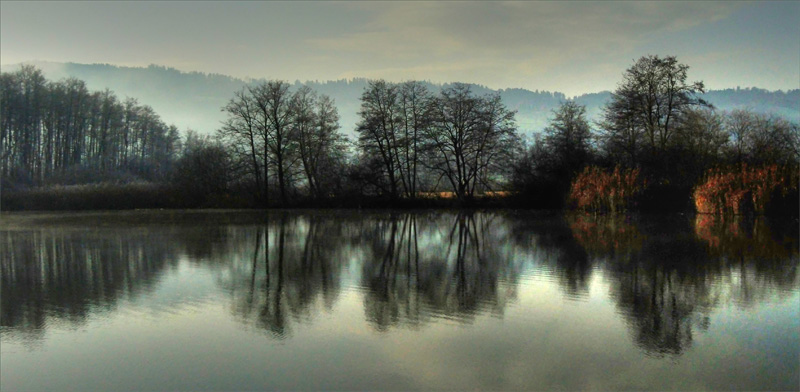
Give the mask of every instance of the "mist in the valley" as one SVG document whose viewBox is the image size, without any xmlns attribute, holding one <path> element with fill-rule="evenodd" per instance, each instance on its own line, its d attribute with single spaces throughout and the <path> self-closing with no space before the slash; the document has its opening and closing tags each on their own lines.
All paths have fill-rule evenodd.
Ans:
<svg viewBox="0 0 800 392">
<path fill-rule="evenodd" d="M 243 85 L 264 80 L 260 79 L 245 80 L 226 75 L 184 71 L 157 65 L 146 67 L 125 67 L 106 64 L 89 64 L 46 62 L 28 62 L 42 70 L 47 78 L 51 80 L 73 77 L 84 80 L 90 90 L 103 90 L 107 88 L 123 97 L 132 97 L 152 107 L 167 124 L 173 124 L 183 131 L 189 129 L 205 134 L 213 134 L 227 116 L 221 109 Z M 546 91 L 511 88 L 496 90 L 477 84 L 470 84 L 472 91 L 478 94 L 498 92 L 507 108 L 517 111 L 516 119 L 520 134 L 529 136 L 542 132 L 561 102 L 570 99 L 586 107 L 587 118 L 591 121 L 599 120 L 602 109 L 610 97 L 610 91 L 588 92 L 572 98 L 558 91 Z M 794 122 L 800 121 L 800 108 L 796 105 L 800 98 L 800 89 L 771 91 L 758 88 L 738 88 L 712 89 L 700 96 L 720 110 L 746 108 L 759 113 L 780 115 Z M 339 113 L 341 131 L 349 137 L 354 138 L 361 96 L 370 79 L 356 78 L 324 81 L 290 81 L 295 89 L 302 85 L 307 85 L 319 93 L 333 98 Z M 424 80 L 425 86 L 434 93 L 444 85 Z M 2 65 L 2 72 L 11 72 L 19 68 L 20 64 Z M 269 79 L 269 75 L 264 75 L 264 79 Z"/>
</svg>

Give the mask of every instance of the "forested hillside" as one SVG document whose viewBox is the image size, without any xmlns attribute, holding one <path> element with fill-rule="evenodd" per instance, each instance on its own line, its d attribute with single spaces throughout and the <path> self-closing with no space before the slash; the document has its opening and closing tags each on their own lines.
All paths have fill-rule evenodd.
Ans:
<svg viewBox="0 0 800 392">
<path fill-rule="evenodd" d="M 122 67 L 106 64 L 89 64 L 34 62 L 44 73 L 47 78 L 55 80 L 68 77 L 74 77 L 85 81 L 88 88 L 95 90 L 109 89 L 116 92 L 122 97 L 135 97 L 153 107 L 167 122 L 176 124 L 180 129 L 192 129 L 204 134 L 211 134 L 218 129 L 225 117 L 221 110 L 236 90 L 247 83 L 253 83 L 259 80 L 245 80 L 224 75 L 195 72 L 182 72 L 175 69 L 154 65 L 147 67 Z M 557 92 L 509 88 L 498 90 L 505 105 L 512 110 L 517 110 L 517 121 L 520 132 L 524 135 L 539 133 L 546 127 L 556 108 L 566 99 L 571 98 L 586 107 L 587 118 L 592 122 L 599 120 L 603 105 L 607 104 L 611 93 L 607 91 L 588 93 L 574 97 L 568 97 L 562 93 Z M 794 122 L 800 121 L 800 88 L 786 92 L 765 90 L 757 88 L 732 88 L 721 90 L 710 90 L 700 96 L 721 110 L 728 111 L 738 108 L 746 108 L 758 113 L 775 113 Z M 358 78 L 350 80 L 320 81 L 290 81 L 294 90 L 304 84 L 334 100 L 339 111 L 341 128 L 345 135 L 354 136 L 358 116 L 359 100 L 368 83 L 367 79 Z M 479 85 L 469 84 L 475 93 L 482 94 L 496 91 Z M 423 82 L 428 89 L 435 92 L 441 89 L 442 85 L 429 82 Z M 4 72 L 14 71 L 19 65 L 2 66 Z M 266 80 L 271 75 L 263 75 Z"/>
</svg>

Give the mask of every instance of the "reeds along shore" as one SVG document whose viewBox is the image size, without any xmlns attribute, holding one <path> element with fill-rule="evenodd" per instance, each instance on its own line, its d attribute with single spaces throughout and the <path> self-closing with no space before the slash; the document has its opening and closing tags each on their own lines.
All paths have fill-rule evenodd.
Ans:
<svg viewBox="0 0 800 392">
<path fill-rule="evenodd" d="M 234 191 L 207 195 L 187 195 L 187 190 L 172 185 L 140 182 L 127 184 L 100 184 L 46 187 L 0 192 L 0 208 L 5 211 L 56 210 L 117 210 L 174 208 L 263 208 L 260 201 L 246 197 L 247 193 Z M 794 167 L 781 167 L 773 165 L 710 169 L 699 184 L 693 188 L 691 203 L 683 212 L 725 216 L 753 215 L 798 216 L 800 172 Z M 592 166 L 584 169 L 571 184 L 564 209 L 595 213 L 662 212 L 657 209 L 641 208 L 640 201 L 646 198 L 655 199 L 661 197 L 650 188 L 638 169 L 608 169 Z M 356 194 L 318 198 L 303 197 L 298 194 L 287 204 L 273 204 L 268 207 L 307 208 L 529 208 L 549 209 L 549 206 L 536 205 L 521 192 L 495 191 L 481 194 L 466 200 L 457 198 L 453 192 L 420 192 L 414 197 L 390 198 Z"/>
</svg>

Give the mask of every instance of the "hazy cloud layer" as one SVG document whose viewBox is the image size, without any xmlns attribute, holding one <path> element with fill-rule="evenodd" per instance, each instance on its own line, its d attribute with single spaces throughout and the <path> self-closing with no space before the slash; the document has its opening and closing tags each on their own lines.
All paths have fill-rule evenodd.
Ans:
<svg viewBox="0 0 800 392">
<path fill-rule="evenodd" d="M 2 3 L 1 54 L 3 64 L 31 60 L 98 62 L 131 65 L 161 64 L 184 69 L 244 76 L 307 80 L 349 77 L 379 77 L 393 80 L 422 79 L 441 82 L 468 81 L 496 88 L 511 87 L 557 90 L 572 94 L 612 88 L 632 60 L 648 53 L 675 54 L 692 66 L 692 78 L 708 78 L 714 88 L 754 85 L 769 88 L 796 88 L 800 77 L 798 3 L 662 2 L 426 2 L 285 3 L 261 2 L 227 3 L 203 2 L 166 2 Z"/>
</svg>

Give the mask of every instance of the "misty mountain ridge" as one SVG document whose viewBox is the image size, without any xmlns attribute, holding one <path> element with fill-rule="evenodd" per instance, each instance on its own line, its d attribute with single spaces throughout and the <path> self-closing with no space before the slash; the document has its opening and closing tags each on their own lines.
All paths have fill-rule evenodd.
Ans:
<svg viewBox="0 0 800 392">
<path fill-rule="evenodd" d="M 101 90 L 108 88 L 121 98 L 130 97 L 136 98 L 142 104 L 151 105 L 166 123 L 177 125 L 181 130 L 191 129 L 207 134 L 213 133 L 227 116 L 221 109 L 244 85 L 266 79 L 243 79 L 221 74 L 194 72 L 185 72 L 165 66 L 129 67 L 106 64 L 87 64 L 34 61 L 25 63 L 39 67 L 48 79 L 55 80 L 72 77 L 85 81 L 89 90 Z M 588 118 L 593 122 L 600 118 L 603 107 L 612 94 L 608 91 L 588 93 L 568 98 L 564 93 L 513 88 L 495 90 L 478 84 L 469 83 L 475 93 L 482 94 L 498 92 L 509 109 L 517 111 L 517 124 L 522 134 L 531 135 L 542 131 L 548 124 L 554 110 L 562 102 L 570 98 L 585 106 Z M 711 90 L 700 96 L 721 110 L 731 110 L 737 108 L 748 108 L 761 113 L 774 113 L 795 122 L 800 122 L 800 89 L 784 91 L 770 91 L 758 88 L 738 88 Z M 293 86 L 307 85 L 319 93 L 327 95 L 334 99 L 340 115 L 340 127 L 345 134 L 353 137 L 360 107 L 360 97 L 370 79 L 364 78 L 354 78 L 329 81 L 294 81 Z M 449 85 L 422 81 L 433 93 Z M 2 65 L 2 72 L 11 72 L 19 68 L 20 64 Z"/>
</svg>

